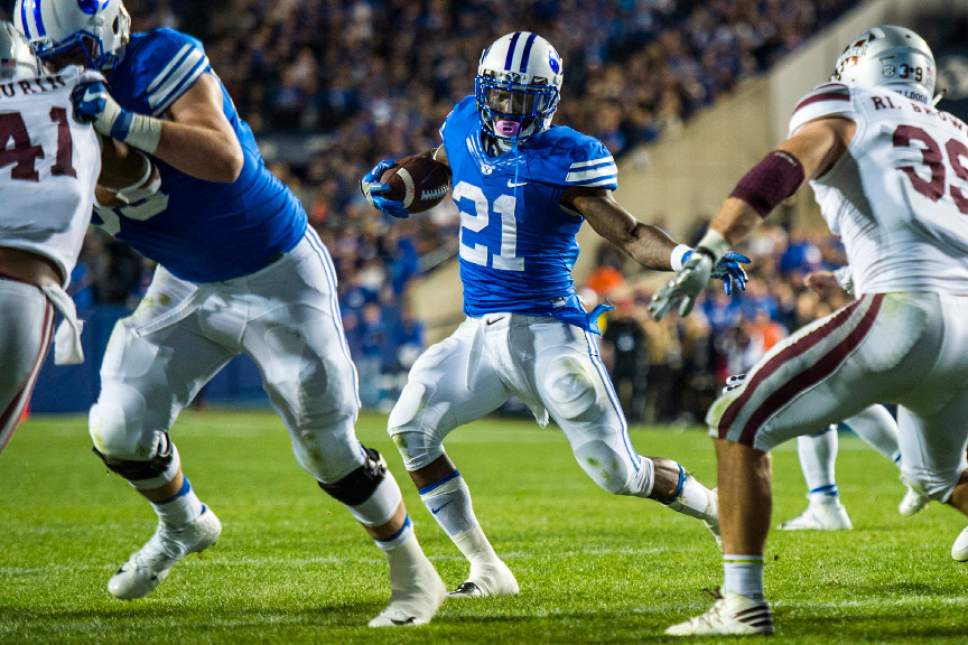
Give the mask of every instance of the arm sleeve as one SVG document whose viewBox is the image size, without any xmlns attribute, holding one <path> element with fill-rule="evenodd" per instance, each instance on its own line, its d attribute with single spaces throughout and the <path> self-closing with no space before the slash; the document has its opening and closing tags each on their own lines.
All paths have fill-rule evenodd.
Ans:
<svg viewBox="0 0 968 645">
<path fill-rule="evenodd" d="M 565 175 L 562 185 L 566 187 L 580 187 L 599 188 L 614 190 L 618 187 L 618 170 L 613 157 L 606 147 L 599 140 L 586 136 L 582 136 L 571 149 L 568 158 L 569 165 L 565 170 Z"/>
<path fill-rule="evenodd" d="M 819 86 L 805 96 L 797 103 L 790 121 L 788 137 L 792 137 L 800 127 L 811 121 L 821 118 L 833 116 L 842 116 L 855 119 L 856 112 L 851 91 L 848 86 L 838 83 L 828 83 Z"/>
<path fill-rule="evenodd" d="M 203 73 L 211 70 L 211 66 L 200 41 L 185 34 L 169 29 L 159 29 L 154 34 L 143 65 L 146 72 L 142 77 L 144 84 L 143 96 L 152 116 L 160 116 L 176 101 L 189 90 Z"/>
</svg>

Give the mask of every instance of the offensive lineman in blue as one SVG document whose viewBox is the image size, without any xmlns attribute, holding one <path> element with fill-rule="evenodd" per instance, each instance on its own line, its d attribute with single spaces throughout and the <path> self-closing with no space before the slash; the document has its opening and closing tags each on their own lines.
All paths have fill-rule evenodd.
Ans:
<svg viewBox="0 0 968 645">
<path fill-rule="evenodd" d="M 393 594 L 389 606 L 369 623 L 375 627 L 429 622 L 446 595 L 443 583 L 417 542 L 398 487 L 378 452 L 361 446 L 354 432 L 358 408 L 357 379 L 342 329 L 333 263 L 294 195 L 267 170 L 251 132 L 209 64 L 200 41 L 168 28 L 129 35 L 130 19 L 120 0 L 18 0 L 14 10 L 17 26 L 49 65 L 81 64 L 105 75 L 78 86 L 73 97 L 75 117 L 92 122 L 98 132 L 144 154 L 145 178 L 137 185 L 117 192 L 99 189 L 97 214 L 103 228 L 159 264 L 147 294 L 133 315 L 116 324 L 101 369 L 102 391 L 90 414 L 90 431 L 96 454 L 149 501 L 160 519 L 153 537 L 117 570 L 107 587 L 119 599 L 137 599 L 151 592 L 181 558 L 212 545 L 222 531 L 218 518 L 196 495 L 182 469 L 179 453 L 168 432 L 179 412 L 232 357 L 245 352 L 259 365 L 265 390 L 289 431 L 297 461 L 361 523 L 388 557 Z"/>
<path fill-rule="evenodd" d="M 596 319 L 604 307 L 587 314 L 576 293 L 571 272 L 579 251 L 575 237 L 583 221 L 648 269 L 677 270 L 693 250 L 675 243 L 661 229 L 638 222 L 610 194 L 617 186 L 617 166 L 601 142 L 567 127 L 552 125 L 563 77 L 561 58 L 548 41 L 529 31 L 503 35 L 482 53 L 474 95 L 457 103 L 442 127 L 443 145 L 425 154 L 451 167 L 452 196 L 461 213 L 460 268 L 467 319 L 450 338 L 428 349 L 413 366 L 408 382 L 390 416 L 388 428 L 427 507 L 470 564 L 469 577 L 450 595 L 462 598 L 517 594 L 518 582 L 486 538 L 475 517 L 468 488 L 441 444 L 450 430 L 494 411 L 514 394 L 527 404 L 541 426 L 553 418 L 566 436 L 582 469 L 607 492 L 654 499 L 674 510 L 702 520 L 718 533 L 717 497 L 673 460 L 639 456 L 629 440 L 626 422 L 598 352 Z M 383 172 L 395 164 L 383 160 L 362 181 L 363 192 L 375 207 L 398 218 L 409 216 L 403 204 L 384 197 L 389 185 L 378 182 Z M 729 292 L 745 288 L 744 256 L 730 254 L 715 269 Z"/>
</svg>

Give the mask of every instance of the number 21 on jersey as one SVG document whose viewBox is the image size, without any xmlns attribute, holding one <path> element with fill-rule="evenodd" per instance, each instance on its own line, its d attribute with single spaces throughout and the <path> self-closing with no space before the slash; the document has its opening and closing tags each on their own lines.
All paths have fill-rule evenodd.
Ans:
<svg viewBox="0 0 968 645">
<path fill-rule="evenodd" d="M 515 214 L 517 202 L 516 196 L 502 194 L 491 203 L 481 188 L 462 180 L 453 188 L 452 197 L 461 214 L 461 225 L 460 257 L 465 261 L 486 267 L 491 256 L 493 268 L 508 271 L 524 271 L 524 258 L 517 256 L 517 222 Z M 500 246 L 496 253 L 484 243 L 467 244 L 464 239 L 465 231 L 481 233 L 490 226 L 492 212 L 500 217 Z M 464 199 L 473 203 L 473 211 L 467 211 L 462 205 Z"/>
</svg>

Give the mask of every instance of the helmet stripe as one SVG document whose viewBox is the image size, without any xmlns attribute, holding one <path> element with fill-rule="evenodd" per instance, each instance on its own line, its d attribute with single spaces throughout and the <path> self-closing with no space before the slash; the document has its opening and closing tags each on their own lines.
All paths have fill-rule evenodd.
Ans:
<svg viewBox="0 0 968 645">
<path fill-rule="evenodd" d="M 21 3 L 21 21 L 23 26 L 24 36 L 29 40 L 31 36 L 29 25 L 27 19 L 26 4 L 27 0 L 23 0 Z"/>
<path fill-rule="evenodd" d="M 512 63 L 516 44 L 522 32 L 515 32 L 511 40 L 506 57 L 505 64 L 505 70 L 510 71 L 512 67 Z"/>
<path fill-rule="evenodd" d="M 526 73 L 532 48 L 538 34 L 532 32 L 527 40 L 523 51 L 519 69 L 519 73 Z"/>
<path fill-rule="evenodd" d="M 43 23 L 41 6 L 42 0 L 33 0 L 33 7 L 35 23 L 38 37 L 46 37 L 46 31 Z"/>
</svg>

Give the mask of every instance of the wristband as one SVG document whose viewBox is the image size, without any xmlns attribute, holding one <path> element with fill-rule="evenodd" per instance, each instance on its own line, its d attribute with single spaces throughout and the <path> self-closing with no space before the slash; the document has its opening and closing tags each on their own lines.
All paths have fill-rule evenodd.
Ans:
<svg viewBox="0 0 968 645">
<path fill-rule="evenodd" d="M 126 126 L 127 134 L 121 140 L 132 146 L 153 155 L 157 150 L 160 141 L 162 129 L 162 120 L 144 115 L 122 112 L 112 131 L 112 136 L 116 129 L 120 129 L 118 124 L 128 116 Z"/>
<path fill-rule="evenodd" d="M 712 257 L 714 264 L 720 260 L 730 249 L 730 244 L 720 232 L 710 227 L 697 246 L 697 252 L 707 251 Z"/>
<path fill-rule="evenodd" d="M 687 255 L 691 253 L 693 250 L 690 246 L 683 244 L 679 244 L 671 251 L 670 262 L 672 271 L 677 272 L 681 270 L 685 261 Z"/>
</svg>

